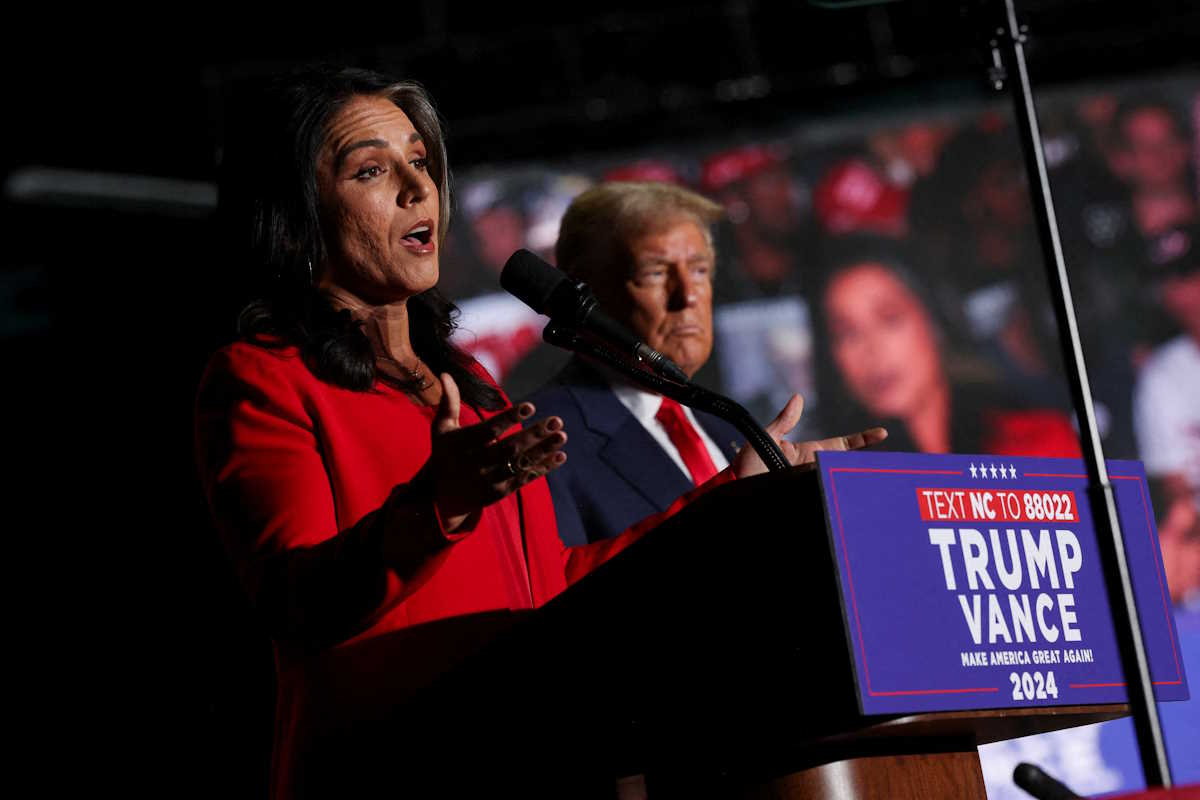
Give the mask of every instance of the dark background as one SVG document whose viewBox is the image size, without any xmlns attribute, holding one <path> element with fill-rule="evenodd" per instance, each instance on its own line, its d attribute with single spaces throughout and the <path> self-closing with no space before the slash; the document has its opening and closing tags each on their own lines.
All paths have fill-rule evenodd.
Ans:
<svg viewBox="0 0 1200 800">
<path fill-rule="evenodd" d="M 210 244 L 213 185 L 232 99 L 245 85 L 304 61 L 325 60 L 375 68 L 425 83 L 446 117 L 452 168 L 623 151 L 669 142 L 743 134 L 789 119 L 977 97 L 987 92 L 983 44 L 991 23 L 974 5 L 916 0 L 833 10 L 802 2 L 587 3 L 545 12 L 518 5 L 428 1 L 400 7 L 338 3 L 313 16 L 289 7 L 270 19 L 249 20 L 244 9 L 178 8 L 118 16 L 107 12 L 16 14 L 5 36 L 4 256 L 0 265 L 0 354 L 5 365 L 9 427 L 10 651 L 22 677 L 12 687 L 20 721 L 18 757 L 47 791 L 67 783 L 132 793 L 263 796 L 271 731 L 272 687 L 270 646 L 252 621 L 209 522 L 192 463 L 191 404 L 206 356 L 229 336 L 238 299 Z M 1196 64 L 1200 12 L 1185 2 L 1038 2 L 1021 3 L 1033 37 L 1029 52 L 1037 87 L 1151 75 Z M 56 182 L 22 183 L 33 167 L 73 170 Z M 146 188 L 119 176 L 167 178 Z"/>
</svg>

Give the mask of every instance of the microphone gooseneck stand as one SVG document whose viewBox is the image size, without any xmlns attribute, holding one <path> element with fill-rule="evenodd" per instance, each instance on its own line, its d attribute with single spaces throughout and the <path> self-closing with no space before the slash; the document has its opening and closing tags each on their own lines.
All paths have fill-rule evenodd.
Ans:
<svg viewBox="0 0 1200 800">
<path fill-rule="evenodd" d="M 617 371 L 631 380 L 651 390 L 675 400 L 680 403 L 718 416 L 736 427 L 747 439 L 769 470 L 786 470 L 790 466 L 778 445 L 745 408 L 728 398 L 689 382 L 676 382 L 642 369 L 595 340 L 583 337 L 573 329 L 552 321 L 543 329 L 543 338 L 548 344 L 590 357 Z"/>
<path fill-rule="evenodd" d="M 1028 174 L 1031 179 L 1031 196 L 1075 407 L 1078 413 L 1084 458 L 1089 482 L 1088 493 L 1097 530 L 1098 543 L 1144 774 L 1148 786 L 1171 787 L 1171 778 L 1137 611 L 1113 489 L 1106 468 L 1058 229 L 1024 50 L 1026 27 L 1018 24 L 1013 0 L 997 0 L 996 9 L 1003 3 L 1004 18 L 993 18 L 989 43 L 992 59 L 988 77 L 997 91 L 1009 82 Z"/>
</svg>

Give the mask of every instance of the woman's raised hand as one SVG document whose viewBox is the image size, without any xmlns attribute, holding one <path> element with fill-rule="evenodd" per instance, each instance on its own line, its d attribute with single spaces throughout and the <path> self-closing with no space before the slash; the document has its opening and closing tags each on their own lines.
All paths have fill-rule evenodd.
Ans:
<svg viewBox="0 0 1200 800">
<path fill-rule="evenodd" d="M 794 443 L 783 438 L 795 428 L 801 417 L 803 409 L 803 397 L 795 393 L 779 414 L 765 429 L 777 443 L 790 464 L 794 466 L 813 462 L 817 451 L 841 451 L 861 449 L 887 439 L 887 430 L 881 427 L 870 428 L 856 433 L 819 440 Z M 765 472 L 767 468 L 754 449 L 748 444 L 739 451 L 732 465 L 735 473 L 740 479 Z"/>
<path fill-rule="evenodd" d="M 554 417 L 547 418 L 502 438 L 503 432 L 534 414 L 535 408 L 529 403 L 519 404 L 475 425 L 460 427 L 459 420 L 461 402 L 457 385 L 449 374 L 439 375 L 443 387 L 442 398 L 432 425 L 432 452 L 426 467 L 432 482 L 433 494 L 447 531 L 453 531 L 462 526 L 469 517 L 524 485 L 565 463 L 566 454 L 560 450 L 567 440 L 561 419 Z"/>
</svg>

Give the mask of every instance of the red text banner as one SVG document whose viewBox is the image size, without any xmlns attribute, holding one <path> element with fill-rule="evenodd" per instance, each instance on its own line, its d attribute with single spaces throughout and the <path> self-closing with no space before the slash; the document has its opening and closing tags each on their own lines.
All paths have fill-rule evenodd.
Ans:
<svg viewBox="0 0 1200 800">
<path fill-rule="evenodd" d="M 942 488 L 917 488 L 916 492 L 922 521 L 969 521 L 1009 523 L 1079 522 L 1076 492 L 1068 490 L 1057 491 L 1008 489 L 989 490 Z"/>
</svg>

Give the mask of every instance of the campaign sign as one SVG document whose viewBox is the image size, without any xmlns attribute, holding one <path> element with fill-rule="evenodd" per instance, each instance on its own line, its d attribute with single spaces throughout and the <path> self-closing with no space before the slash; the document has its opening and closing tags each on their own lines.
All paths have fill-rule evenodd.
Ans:
<svg viewBox="0 0 1200 800">
<path fill-rule="evenodd" d="M 852 649 L 863 714 L 881 714 L 1125 702 L 1126 690 L 1081 459 L 854 452 L 820 452 L 818 460 L 831 544 L 835 554 L 849 644 Z M 1161 701 L 1189 698 L 1142 463 L 1112 460 L 1109 464 L 1156 696 Z"/>
</svg>

